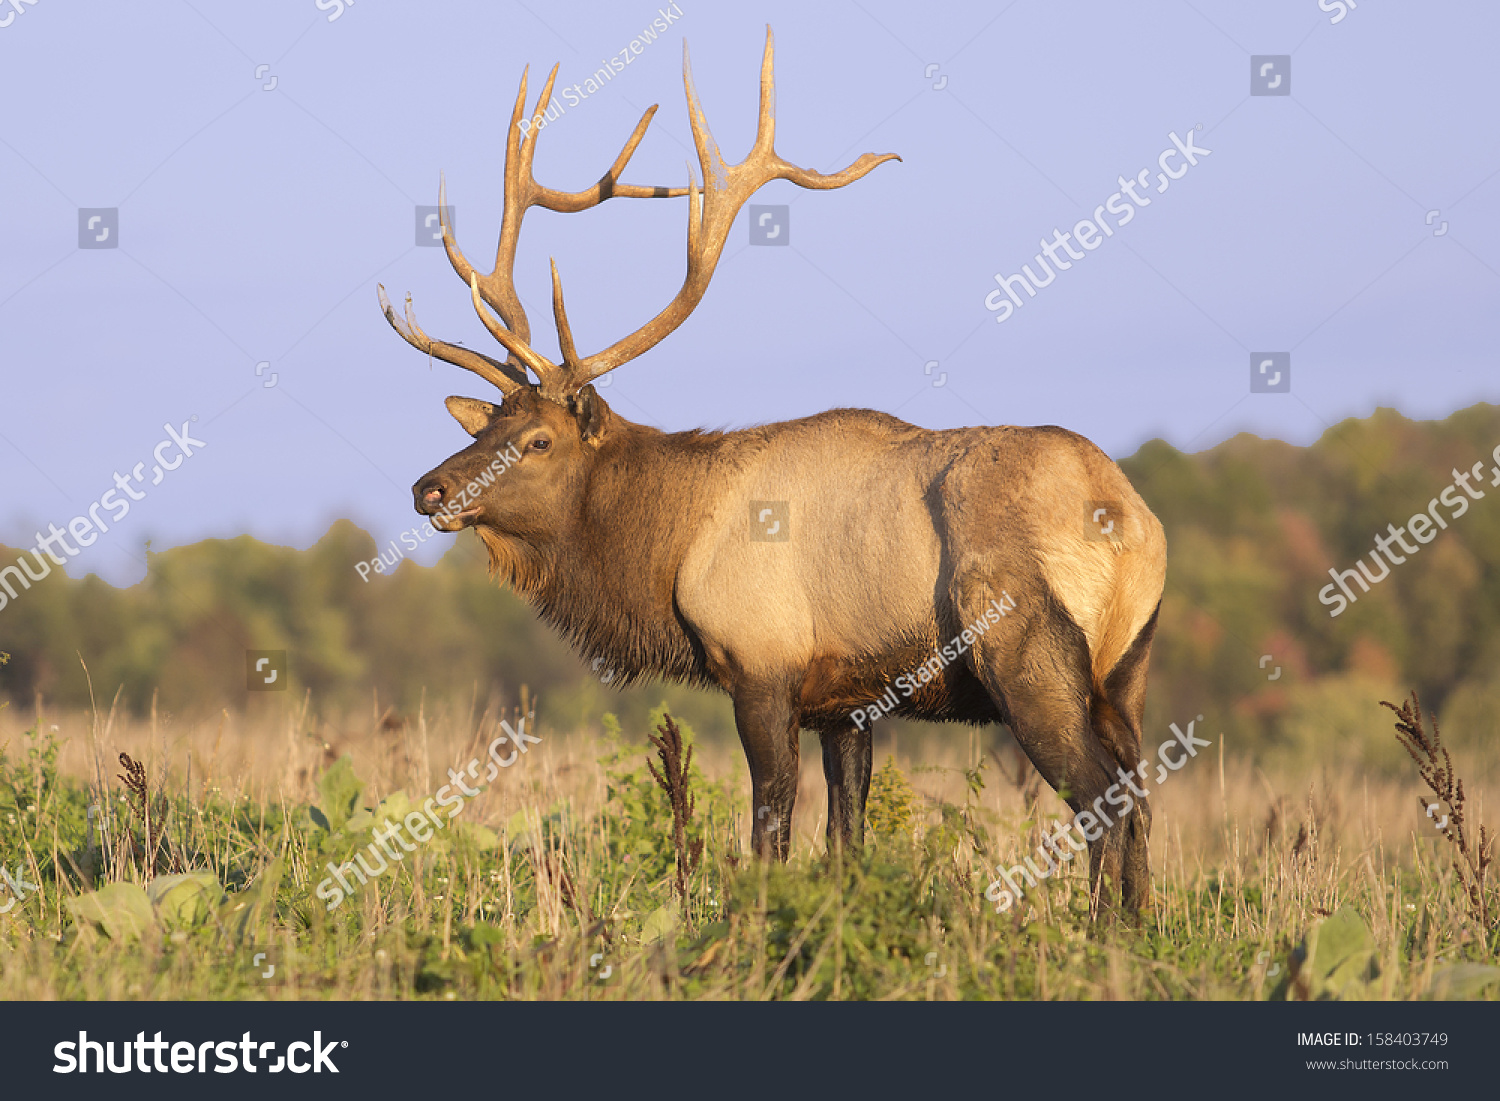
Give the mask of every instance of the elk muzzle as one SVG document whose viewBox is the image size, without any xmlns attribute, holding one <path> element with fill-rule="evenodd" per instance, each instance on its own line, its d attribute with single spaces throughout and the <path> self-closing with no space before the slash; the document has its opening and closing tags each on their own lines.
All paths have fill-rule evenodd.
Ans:
<svg viewBox="0 0 1500 1101">
<path fill-rule="evenodd" d="M 419 514 L 432 517 L 432 526 L 441 531 L 457 532 L 476 521 L 482 510 L 479 506 L 463 500 L 461 495 L 456 499 L 450 499 L 450 488 L 446 479 L 436 473 L 424 478 L 413 487 L 414 507 Z"/>
</svg>

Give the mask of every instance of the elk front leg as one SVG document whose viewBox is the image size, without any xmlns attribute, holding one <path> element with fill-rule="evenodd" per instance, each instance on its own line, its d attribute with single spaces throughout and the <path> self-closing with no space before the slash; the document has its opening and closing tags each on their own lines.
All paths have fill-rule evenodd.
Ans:
<svg viewBox="0 0 1500 1101">
<path fill-rule="evenodd" d="M 828 798 L 827 847 L 830 853 L 841 847 L 846 851 L 859 848 L 863 843 L 864 821 L 872 768 L 873 741 L 871 728 L 860 729 L 851 723 L 821 732 L 823 762 Z"/>
<path fill-rule="evenodd" d="M 792 818 L 798 783 L 799 743 L 799 718 L 793 706 L 790 685 L 761 683 L 741 686 L 734 694 L 735 721 L 748 761 L 752 783 L 752 852 L 762 857 L 785 861 L 790 851 Z"/>
</svg>

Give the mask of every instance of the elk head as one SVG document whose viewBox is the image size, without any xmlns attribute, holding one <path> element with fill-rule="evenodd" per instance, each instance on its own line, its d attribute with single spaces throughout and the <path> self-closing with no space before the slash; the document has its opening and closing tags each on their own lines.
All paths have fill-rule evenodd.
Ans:
<svg viewBox="0 0 1500 1101">
<path fill-rule="evenodd" d="M 725 165 L 696 95 L 684 42 L 684 81 L 690 122 L 703 182 L 700 187 L 690 169 L 688 187 L 647 187 L 620 183 L 620 176 L 646 132 L 658 105 L 647 109 L 612 166 L 593 187 L 571 194 L 539 185 L 531 172 L 537 138 L 559 68 L 554 66 L 532 114 L 529 135 L 522 125 L 528 81 L 524 71 L 507 135 L 503 219 L 494 270 L 482 275 L 464 258 L 444 217 L 443 244 L 453 268 L 469 287 L 474 307 L 487 329 L 509 354 L 503 362 L 473 350 L 429 338 L 415 322 L 409 296 L 403 322 L 380 288 L 380 301 L 387 320 L 406 341 L 425 353 L 476 373 L 505 395 L 500 406 L 476 399 L 449 397 L 447 408 L 476 442 L 420 479 L 413 488 L 417 511 L 433 517 L 433 525 L 450 532 L 475 525 L 495 553 L 499 540 L 518 540 L 532 546 L 560 535 L 561 518 L 576 514 L 578 496 L 606 440 L 634 427 L 614 414 L 589 383 L 650 349 L 685 321 L 706 291 L 739 208 L 766 182 L 783 178 L 809 189 L 833 189 L 853 182 L 896 155 L 865 154 L 842 172 L 826 175 L 786 163 L 774 150 L 773 36 L 768 26 L 761 72 L 758 130 L 754 145 L 742 164 Z M 645 326 L 593 355 L 579 356 L 568 323 L 558 269 L 552 262 L 552 302 L 562 361 L 557 363 L 532 348 L 530 324 L 514 285 L 514 264 L 522 220 L 532 205 L 567 214 L 584 210 L 611 198 L 670 198 L 689 196 L 686 277 L 676 297 Z M 447 211 L 445 188 L 440 186 L 438 210 Z"/>
</svg>

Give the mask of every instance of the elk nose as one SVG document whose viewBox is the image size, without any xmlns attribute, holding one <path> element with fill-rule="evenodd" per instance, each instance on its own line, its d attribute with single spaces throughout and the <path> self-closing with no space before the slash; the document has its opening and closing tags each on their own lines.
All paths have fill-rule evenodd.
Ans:
<svg viewBox="0 0 1500 1101">
<path fill-rule="evenodd" d="M 416 508 L 418 512 L 429 515 L 437 511 L 441 506 L 446 494 L 446 488 L 440 479 L 433 479 L 425 480 L 414 488 L 414 495 L 416 499 Z"/>
</svg>

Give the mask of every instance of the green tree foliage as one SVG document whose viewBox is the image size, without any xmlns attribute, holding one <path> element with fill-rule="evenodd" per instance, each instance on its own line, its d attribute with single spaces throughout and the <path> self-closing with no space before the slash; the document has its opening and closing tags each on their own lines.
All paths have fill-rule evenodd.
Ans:
<svg viewBox="0 0 1500 1101">
<path fill-rule="evenodd" d="M 1294 761 L 1335 760 L 1397 770 L 1402 764 L 1386 745 L 1377 688 L 1401 696 L 1413 687 L 1441 713 L 1450 701 L 1463 710 L 1465 737 L 1492 744 L 1500 700 L 1500 490 L 1489 485 L 1500 428 L 1500 407 L 1481 403 L 1438 422 L 1414 422 L 1389 409 L 1341 422 L 1306 449 L 1242 434 L 1206 452 L 1187 456 L 1156 440 L 1120 464 L 1168 532 L 1168 580 L 1152 662 L 1147 731 L 1201 713 L 1240 750 L 1284 751 Z M 1476 486 L 1486 495 L 1337 617 L 1318 598 L 1333 569 L 1348 570 L 1374 550 L 1374 538 L 1426 509 L 1463 472 L 1482 460 L 1485 474 Z"/>
<path fill-rule="evenodd" d="M 582 666 L 561 641 L 540 626 L 529 608 L 487 578 L 483 549 L 468 535 L 434 568 L 403 561 L 395 570 L 363 580 L 354 566 L 376 556 L 374 541 L 352 524 L 342 520 L 306 552 L 264 544 L 249 537 L 209 541 L 148 556 L 148 577 L 136 586 L 116 590 L 93 576 L 73 581 L 55 571 L 0 612 L 15 660 L 1 673 L 0 691 L 22 700 L 37 692 L 60 704 L 85 705 L 89 695 L 78 655 L 87 662 L 97 690 L 106 699 L 122 686 L 124 703 L 137 710 L 148 707 L 156 690 L 163 706 L 183 713 L 256 703 L 246 689 L 246 650 L 288 650 L 290 689 L 333 707 L 368 701 L 372 688 L 397 707 L 415 707 L 424 688 L 434 694 L 515 691 L 524 683 L 537 690 L 577 682 Z M 18 552 L 0 551 L 0 563 L 13 561 Z"/>
</svg>

